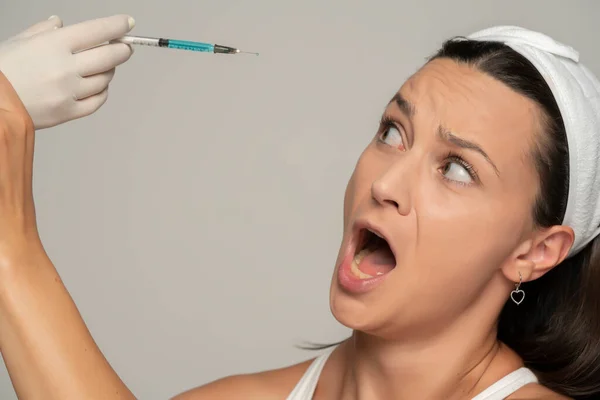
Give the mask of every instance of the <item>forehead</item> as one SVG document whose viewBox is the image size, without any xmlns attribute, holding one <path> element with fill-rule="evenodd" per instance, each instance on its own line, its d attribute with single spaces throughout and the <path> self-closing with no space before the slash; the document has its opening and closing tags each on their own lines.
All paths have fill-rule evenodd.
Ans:
<svg viewBox="0 0 600 400">
<path fill-rule="evenodd" d="M 414 106 L 413 124 L 416 132 L 429 131 L 434 124 L 443 126 L 462 138 L 474 141 L 482 147 L 494 161 L 501 173 L 510 164 L 520 160 L 520 164 L 527 159 L 539 129 L 538 108 L 533 101 L 513 90 L 503 83 L 471 66 L 446 59 L 436 59 L 425 65 L 404 84 L 399 93 Z"/>
</svg>

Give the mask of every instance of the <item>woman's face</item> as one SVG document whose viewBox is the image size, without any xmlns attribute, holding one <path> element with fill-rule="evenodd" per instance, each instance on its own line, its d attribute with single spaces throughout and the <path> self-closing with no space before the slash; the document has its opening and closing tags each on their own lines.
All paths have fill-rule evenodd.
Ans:
<svg viewBox="0 0 600 400">
<path fill-rule="evenodd" d="M 386 108 L 380 128 L 359 159 L 346 190 L 344 205 L 344 235 L 331 287 L 331 307 L 335 317 L 350 328 L 389 337 L 437 330 L 474 308 L 496 310 L 506 301 L 506 281 L 499 269 L 512 258 L 517 248 L 533 233 L 532 209 L 538 188 L 537 176 L 531 156 L 538 130 L 538 109 L 533 102 L 492 78 L 468 66 L 446 59 L 437 59 L 427 64 L 405 83 Z M 381 236 L 386 240 L 379 240 L 365 228 Z"/>
</svg>

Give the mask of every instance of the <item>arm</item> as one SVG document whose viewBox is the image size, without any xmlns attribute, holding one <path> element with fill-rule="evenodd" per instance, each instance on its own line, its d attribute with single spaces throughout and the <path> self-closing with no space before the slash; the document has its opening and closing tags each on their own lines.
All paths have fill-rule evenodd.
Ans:
<svg viewBox="0 0 600 400">
<path fill-rule="evenodd" d="M 278 400 L 285 399 L 288 394 L 282 393 L 278 393 L 271 387 L 255 375 L 240 375 L 220 379 L 208 384 L 182 393 L 172 398 L 171 400 L 212 400 L 223 399 L 234 400 L 238 399 L 251 400 Z"/>
<path fill-rule="evenodd" d="M 54 266 L 46 254 L 38 234 L 32 190 L 34 135 L 34 123 L 14 88 L 0 71 L 0 349 L 16 392 L 21 399 L 61 399 L 110 400 L 135 398 L 108 363 L 93 339 Z M 226 378 L 179 395 L 176 400 L 229 399 L 242 398 L 279 399 L 287 396 L 308 365 L 300 365 L 283 370 Z"/>
<path fill-rule="evenodd" d="M 0 72 L 0 349 L 16 391 L 21 399 L 86 399 L 93 400 L 130 399 L 134 397 L 110 366 L 94 342 L 73 302 L 44 250 L 38 235 L 32 191 L 34 133 L 33 122 L 9 81 Z"/>
<path fill-rule="evenodd" d="M 75 305 L 50 260 L 40 252 L 33 257 L 27 257 L 17 261 L 13 259 L 3 266 L 0 275 L 0 348 L 14 387 L 19 397 L 25 399 L 131 399 L 135 398 L 108 363 L 91 336 Z"/>
<path fill-rule="evenodd" d="M 135 399 L 105 359 L 87 329 L 78 311 L 51 262 L 44 256 L 38 261 L 28 260 L 19 265 L 13 265 L 0 271 L 0 346 L 14 386 L 21 399 L 83 399 L 90 400 Z M 215 400 L 219 399 L 270 400 L 279 400 L 287 397 L 308 366 L 308 362 L 293 367 L 261 373 L 227 377 L 177 395 L 171 400 Z"/>
<path fill-rule="evenodd" d="M 170 400 L 202 400 L 225 399 L 232 400 L 236 399 L 253 400 L 279 400 L 287 398 L 303 375 L 313 360 L 309 360 L 304 362 L 284 368 L 256 373 L 232 376 L 217 380 L 206 385 L 184 392 Z"/>
</svg>

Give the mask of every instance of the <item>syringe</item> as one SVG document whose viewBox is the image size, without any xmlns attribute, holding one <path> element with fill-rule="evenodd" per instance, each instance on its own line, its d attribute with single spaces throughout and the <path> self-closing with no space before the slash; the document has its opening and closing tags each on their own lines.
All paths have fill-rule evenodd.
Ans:
<svg viewBox="0 0 600 400">
<path fill-rule="evenodd" d="M 166 48 L 177 49 L 201 52 L 208 52 L 224 54 L 237 54 L 241 53 L 258 55 L 258 53 L 242 51 L 236 48 L 221 45 L 199 42 L 178 40 L 161 38 L 157 38 L 133 36 L 125 36 L 113 41 L 116 42 L 125 43 L 131 45 L 141 45 Z"/>
</svg>

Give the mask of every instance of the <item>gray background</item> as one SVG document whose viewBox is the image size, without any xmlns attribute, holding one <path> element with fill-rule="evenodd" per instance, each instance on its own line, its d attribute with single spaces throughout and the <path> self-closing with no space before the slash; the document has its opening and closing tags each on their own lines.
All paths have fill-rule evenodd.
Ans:
<svg viewBox="0 0 600 400">
<path fill-rule="evenodd" d="M 132 59 L 117 72 L 107 103 L 97 115 L 38 133 L 35 168 L 35 190 L 40 229 L 47 248 L 102 351 L 133 391 L 142 399 L 164 399 L 186 389 L 226 375 L 276 368 L 314 356 L 293 346 L 307 340 L 325 342 L 343 339 L 348 332 L 329 315 L 328 288 L 341 236 L 343 190 L 359 153 L 375 132 L 382 108 L 404 80 L 448 37 L 466 34 L 493 24 L 515 24 L 543 31 L 577 48 L 590 68 L 600 74 L 598 1 L 296 1 L 183 1 L 109 0 L 90 2 L 71 0 L 1 0 L 0 37 L 5 38 L 55 13 L 68 24 L 118 13 L 130 13 L 138 22 L 133 34 L 210 41 L 260 52 L 261 56 L 222 56 L 138 47 Z M 16 398 L 3 364 L 0 373 L 0 399 Z"/>
</svg>

